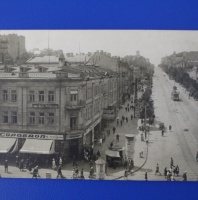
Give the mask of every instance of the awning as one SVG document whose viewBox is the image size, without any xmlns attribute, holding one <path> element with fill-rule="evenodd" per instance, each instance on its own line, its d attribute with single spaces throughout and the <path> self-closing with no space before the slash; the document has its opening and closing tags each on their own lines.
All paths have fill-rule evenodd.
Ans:
<svg viewBox="0 0 198 200">
<path fill-rule="evenodd" d="M 0 138 L 0 153 L 8 153 L 12 148 L 15 144 L 17 139 L 15 138 Z"/>
<path fill-rule="evenodd" d="M 110 157 L 115 157 L 119 158 L 120 156 L 119 151 L 106 150 L 105 154 Z"/>
<path fill-rule="evenodd" d="M 52 140 L 42 140 L 30 139 L 26 139 L 26 140 L 23 146 L 20 151 L 20 153 L 24 153 L 41 154 L 53 154 L 55 152 L 54 149 L 54 141 Z"/>
</svg>

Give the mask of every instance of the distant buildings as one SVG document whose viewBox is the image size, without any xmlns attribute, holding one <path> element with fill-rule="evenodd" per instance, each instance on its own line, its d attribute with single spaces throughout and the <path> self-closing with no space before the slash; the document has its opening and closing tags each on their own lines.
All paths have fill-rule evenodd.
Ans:
<svg viewBox="0 0 198 200">
<path fill-rule="evenodd" d="M 8 42 L 7 49 L 8 49 L 8 53 L 14 61 L 26 52 L 25 43 L 25 37 L 20 35 L 19 37 L 17 34 L 9 34 L 7 35 L 0 35 L 0 40 L 4 40 Z"/>
</svg>

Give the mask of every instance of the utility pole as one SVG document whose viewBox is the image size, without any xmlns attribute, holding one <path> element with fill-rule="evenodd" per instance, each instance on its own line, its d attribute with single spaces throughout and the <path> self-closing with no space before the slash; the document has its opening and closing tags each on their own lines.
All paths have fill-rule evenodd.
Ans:
<svg viewBox="0 0 198 200">
<path fill-rule="evenodd" d="M 144 122 L 145 134 L 145 140 L 147 136 L 146 127 L 146 100 L 145 103 L 145 109 Z"/>
</svg>

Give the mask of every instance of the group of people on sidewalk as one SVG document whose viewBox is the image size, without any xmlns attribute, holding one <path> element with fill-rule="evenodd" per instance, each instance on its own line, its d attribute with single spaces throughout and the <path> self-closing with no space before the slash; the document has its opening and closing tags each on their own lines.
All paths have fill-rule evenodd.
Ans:
<svg viewBox="0 0 198 200">
<path fill-rule="evenodd" d="M 175 181 L 177 180 L 173 177 L 177 176 L 178 178 L 180 171 L 179 167 L 177 164 L 175 167 L 174 162 L 174 161 L 172 157 L 171 158 L 170 165 L 170 169 L 167 169 L 167 167 L 165 167 L 164 172 L 164 176 L 167 181 Z M 162 175 L 162 174 L 159 169 L 159 164 L 156 165 L 155 175 Z M 183 181 L 187 181 L 187 171 L 185 171 L 182 176 L 183 180 Z M 148 178 L 148 172 L 146 172 L 145 175 L 145 179 L 147 182 Z"/>
</svg>

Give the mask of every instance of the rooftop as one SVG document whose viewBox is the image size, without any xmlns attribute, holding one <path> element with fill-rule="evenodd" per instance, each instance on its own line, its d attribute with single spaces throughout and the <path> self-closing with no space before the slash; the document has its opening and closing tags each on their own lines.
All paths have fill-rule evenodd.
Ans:
<svg viewBox="0 0 198 200">
<path fill-rule="evenodd" d="M 40 64 L 51 63 L 59 63 L 59 57 L 57 56 L 37 56 L 32 58 L 31 58 L 26 62 L 29 64 L 38 64 L 42 63 Z"/>
<path fill-rule="evenodd" d="M 67 56 L 67 54 L 65 58 L 67 62 L 72 63 L 85 63 L 89 60 L 92 55 L 82 54 L 79 55 Z"/>
</svg>

